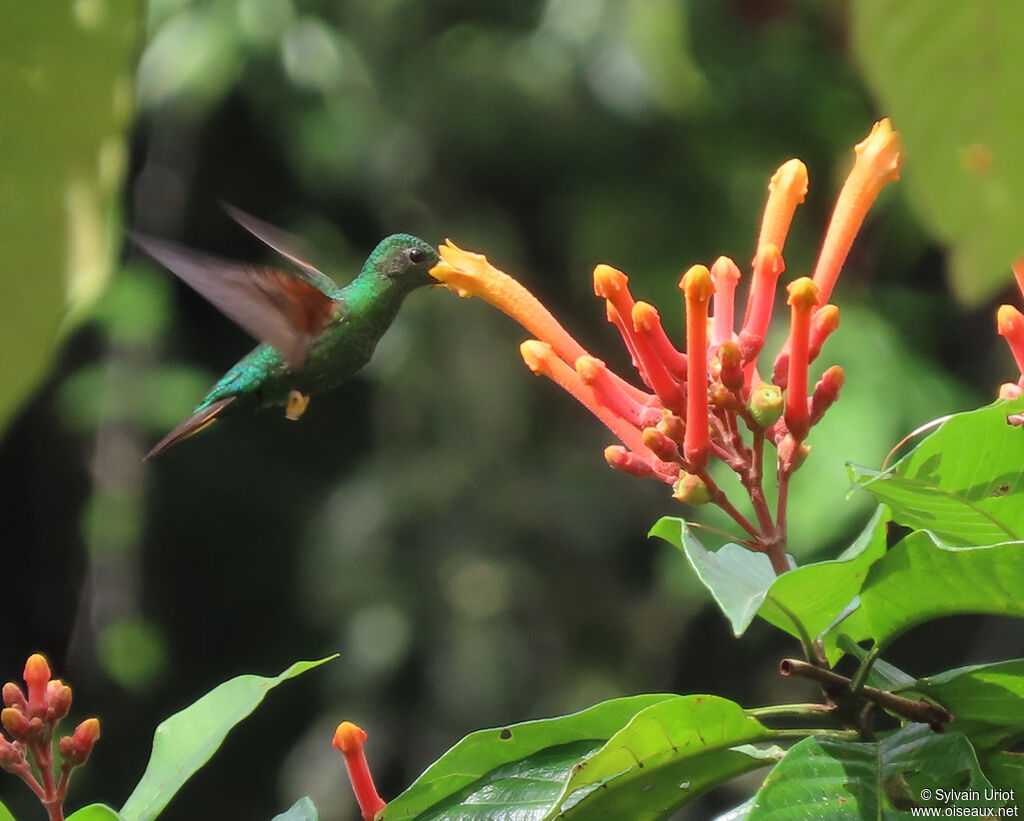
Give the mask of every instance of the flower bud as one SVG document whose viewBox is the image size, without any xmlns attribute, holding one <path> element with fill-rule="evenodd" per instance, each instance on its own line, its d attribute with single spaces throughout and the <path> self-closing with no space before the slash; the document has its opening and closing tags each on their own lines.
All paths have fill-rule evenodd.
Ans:
<svg viewBox="0 0 1024 821">
<path fill-rule="evenodd" d="M 685 433 L 685 421 L 680 417 L 667 410 L 662 413 L 662 419 L 658 423 L 656 429 L 677 443 L 682 443 Z"/>
<path fill-rule="evenodd" d="M 718 351 L 718 357 L 720 364 L 720 372 L 719 377 L 723 385 L 731 391 L 738 393 L 744 386 L 744 376 L 740 349 L 737 343 L 730 339 L 720 345 Z"/>
<path fill-rule="evenodd" d="M 767 383 L 760 383 L 751 393 L 748 404 L 748 408 L 755 423 L 762 428 L 768 428 L 778 420 L 784 410 L 784 402 L 781 391 L 777 386 Z"/>
<path fill-rule="evenodd" d="M 8 682 L 3 687 L 2 692 L 3 702 L 6 707 L 16 707 L 24 712 L 27 711 L 27 702 L 24 694 L 20 687 L 14 682 Z"/>
<path fill-rule="evenodd" d="M 0 711 L 0 722 L 12 738 L 19 741 L 26 740 L 33 730 L 32 722 L 22 711 L 14 707 L 8 707 Z"/>
<path fill-rule="evenodd" d="M 673 498 L 685 504 L 696 506 L 707 504 L 711 499 L 711 494 L 705 482 L 698 476 L 684 471 L 673 487 Z"/>
<path fill-rule="evenodd" d="M 73 734 L 60 739 L 58 746 L 60 754 L 68 766 L 76 767 L 85 763 L 100 735 L 100 724 L 98 718 L 90 718 L 81 722 L 76 728 Z"/>
<path fill-rule="evenodd" d="M 679 459 L 679 452 L 677 444 L 665 434 L 656 428 L 645 428 L 642 435 L 643 444 L 657 456 L 661 460 L 665 462 L 672 462 Z"/>
<path fill-rule="evenodd" d="M 777 443 L 778 455 L 778 460 L 781 468 L 791 472 L 799 468 L 807 457 L 811 449 L 809 445 L 797 442 L 791 434 L 787 434 Z"/>
</svg>

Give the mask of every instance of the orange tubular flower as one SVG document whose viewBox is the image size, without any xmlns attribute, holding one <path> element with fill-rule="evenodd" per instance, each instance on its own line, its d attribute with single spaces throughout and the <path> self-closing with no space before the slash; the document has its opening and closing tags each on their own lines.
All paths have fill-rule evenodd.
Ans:
<svg viewBox="0 0 1024 821">
<path fill-rule="evenodd" d="M 538 340 L 527 340 L 520 345 L 520 352 L 528 368 L 536 374 L 548 377 L 580 402 L 615 434 L 636 456 L 649 464 L 653 472 L 667 481 L 674 481 L 678 474 L 678 466 L 664 463 L 657 459 L 644 444 L 640 429 L 621 416 L 601 400 L 596 391 L 582 380 L 577 372 L 557 357 L 549 344 Z M 593 357 L 587 357 L 576 367 L 586 370 L 593 361 Z"/>
<path fill-rule="evenodd" d="M 809 412 L 807 398 L 810 330 L 812 314 L 818 303 L 818 288 L 809 277 L 801 277 L 786 287 L 789 294 L 788 303 L 791 307 L 790 353 L 786 395 L 785 417 L 786 426 L 797 442 L 806 437 L 809 427 Z"/>
<path fill-rule="evenodd" d="M 490 264 L 484 255 L 462 250 L 448 240 L 438 249 L 443 261 L 431 269 L 430 275 L 463 298 L 477 296 L 510 316 L 538 338 L 548 343 L 563 361 L 572 364 L 581 356 L 587 355 L 587 351 L 558 323 L 550 313 L 530 292 L 514 279 Z"/>
<path fill-rule="evenodd" d="M 708 307 L 714 288 L 709 269 L 702 265 L 694 265 L 684 274 L 679 286 L 685 296 L 687 349 L 689 365 L 687 383 L 686 428 L 684 438 L 684 456 L 694 470 L 701 470 L 707 465 L 710 448 L 709 429 L 708 377 L 706 365 L 698 366 L 702 361 L 706 364 Z"/>
<path fill-rule="evenodd" d="M 808 188 L 808 174 L 805 164 L 797 159 L 791 159 L 780 167 L 772 178 L 769 185 L 769 197 L 764 211 L 755 260 L 768 245 L 774 245 L 781 254 L 797 206 L 804 201 Z"/>
<path fill-rule="evenodd" d="M 868 210 L 885 184 L 898 179 L 901 160 L 901 144 L 898 132 L 893 131 L 890 121 L 886 118 L 876 123 L 868 137 L 855 147 L 856 157 L 855 164 L 839 195 L 813 275 L 813 280 L 818 287 L 821 303 L 827 302 L 853 241 L 861 226 Z"/>
<path fill-rule="evenodd" d="M 334 736 L 333 745 L 343 756 L 351 783 L 364 820 L 370 821 L 387 805 L 376 790 L 363 749 L 367 734 L 355 724 L 346 721 L 339 725 Z"/>
<path fill-rule="evenodd" d="M 712 280 L 715 288 L 712 339 L 712 345 L 716 346 L 733 339 L 734 327 L 734 310 L 735 290 L 741 274 L 734 261 L 727 256 L 720 256 L 714 263 L 710 270 Z"/>
</svg>

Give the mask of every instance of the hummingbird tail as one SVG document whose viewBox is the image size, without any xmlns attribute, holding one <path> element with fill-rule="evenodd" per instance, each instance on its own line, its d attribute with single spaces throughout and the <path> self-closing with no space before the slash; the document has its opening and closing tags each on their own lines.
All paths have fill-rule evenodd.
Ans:
<svg viewBox="0 0 1024 821">
<path fill-rule="evenodd" d="M 176 427 L 154 446 L 144 459 L 149 460 L 177 442 L 190 437 L 214 422 L 224 409 L 235 400 L 236 396 L 228 396 L 215 401 L 195 412 Z"/>
</svg>

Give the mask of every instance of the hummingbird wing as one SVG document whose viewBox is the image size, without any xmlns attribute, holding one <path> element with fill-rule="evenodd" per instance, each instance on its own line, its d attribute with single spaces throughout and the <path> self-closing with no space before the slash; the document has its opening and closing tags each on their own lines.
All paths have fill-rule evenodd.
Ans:
<svg viewBox="0 0 1024 821">
<path fill-rule="evenodd" d="M 255 338 L 274 347 L 291 370 L 302 368 L 309 345 L 325 328 L 335 314 L 336 302 L 306 278 L 277 269 L 231 262 L 189 250 L 170 242 L 134 234 L 132 238 L 138 245 Z"/>
<path fill-rule="evenodd" d="M 332 279 L 306 260 L 308 252 L 304 242 L 299 238 L 273 226 L 221 200 L 220 205 L 231 218 L 255 237 L 276 251 L 301 269 L 308 279 L 321 290 L 329 295 L 337 290 L 337 285 Z"/>
</svg>

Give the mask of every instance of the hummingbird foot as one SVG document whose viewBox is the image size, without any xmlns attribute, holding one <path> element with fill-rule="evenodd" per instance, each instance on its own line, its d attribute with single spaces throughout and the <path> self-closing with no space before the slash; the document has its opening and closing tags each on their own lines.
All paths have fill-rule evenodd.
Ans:
<svg viewBox="0 0 1024 821">
<path fill-rule="evenodd" d="M 297 421 L 303 414 L 306 410 L 310 401 L 310 397 L 297 390 L 291 390 L 288 395 L 285 412 L 286 418 L 291 421 Z"/>
</svg>

